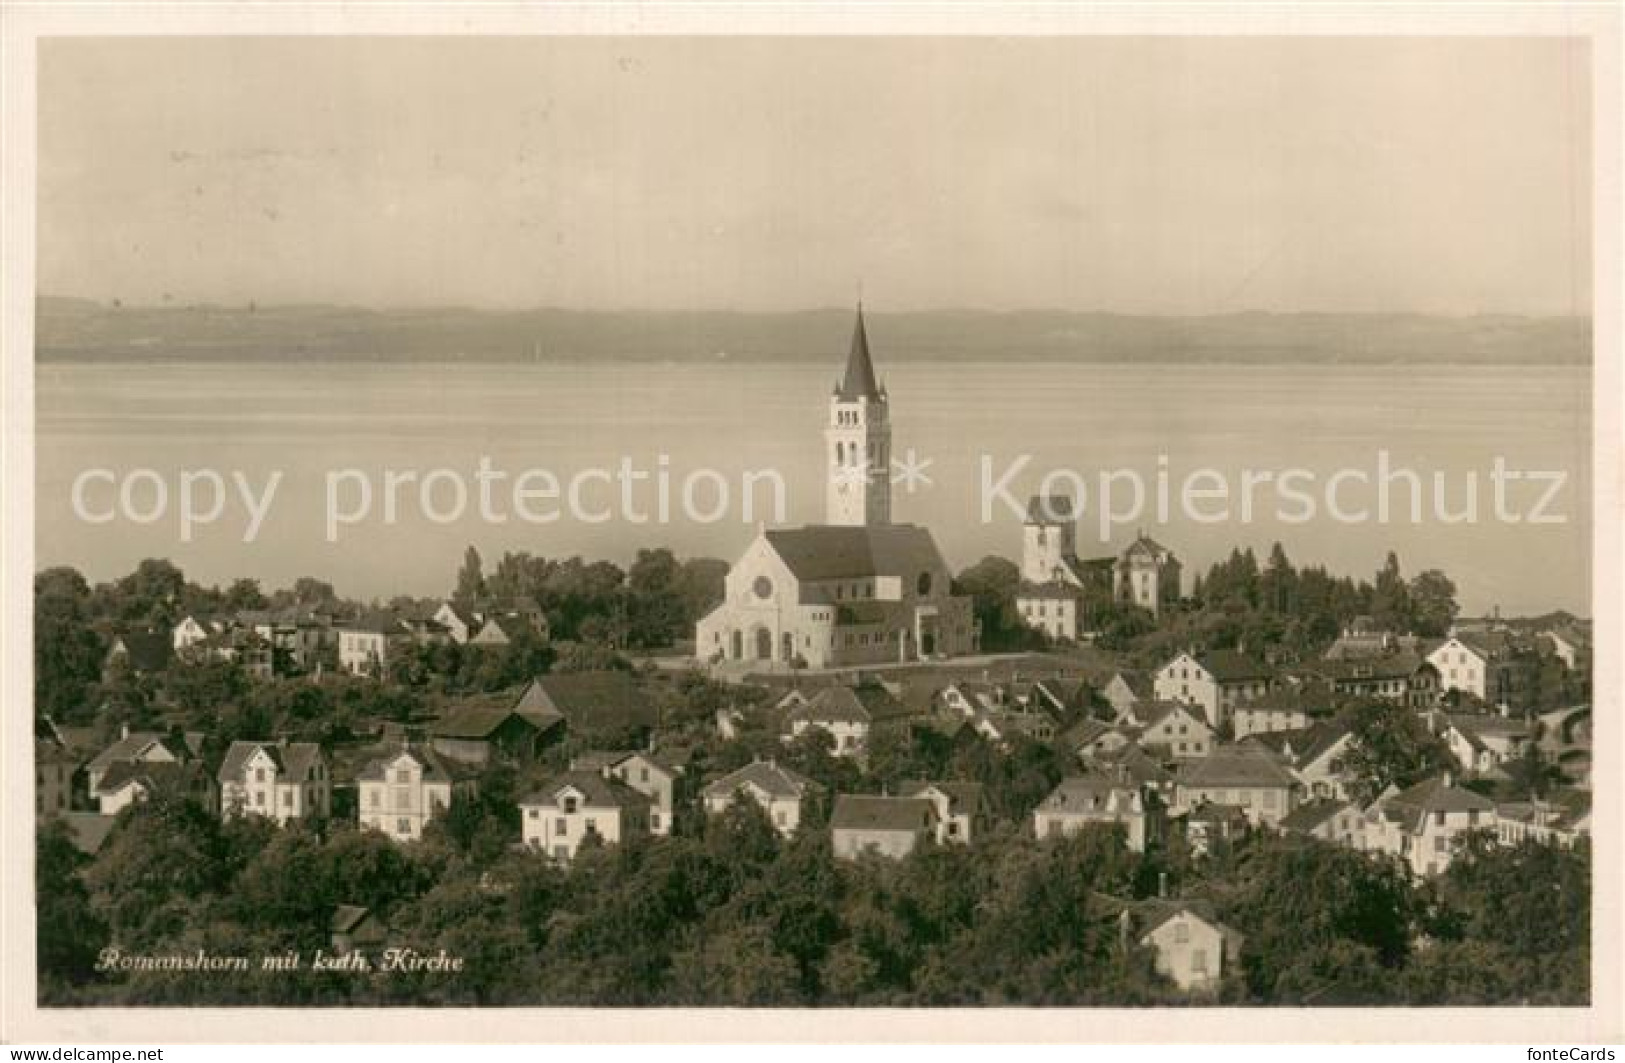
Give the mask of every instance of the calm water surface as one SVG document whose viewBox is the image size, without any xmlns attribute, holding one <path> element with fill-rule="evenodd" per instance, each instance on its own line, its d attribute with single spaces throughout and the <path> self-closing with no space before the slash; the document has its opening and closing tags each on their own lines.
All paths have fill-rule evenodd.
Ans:
<svg viewBox="0 0 1625 1063">
<path fill-rule="evenodd" d="M 379 483 L 385 469 L 456 469 L 470 480 L 482 454 L 510 474 L 539 466 L 566 480 L 584 467 L 616 468 L 623 457 L 650 471 L 664 453 L 676 483 L 695 468 L 715 468 L 736 485 L 745 469 L 777 468 L 786 480 L 789 522 L 818 521 L 822 510 L 821 431 L 839 357 L 828 366 L 720 363 L 674 365 L 318 364 L 47 364 L 37 371 L 38 563 L 73 564 L 97 580 L 124 573 L 143 557 L 166 555 L 209 584 L 248 574 L 273 587 L 313 574 L 356 596 L 446 593 L 466 544 L 475 543 L 489 559 L 505 549 L 625 560 L 642 544 L 732 559 L 754 532 L 735 506 L 725 523 L 488 523 L 474 510 L 450 525 L 430 521 L 411 503 L 388 525 L 380 514 L 326 542 L 325 474 L 354 466 Z M 1013 493 L 1024 494 L 1051 468 L 1075 469 L 1093 484 L 1100 469 L 1136 469 L 1152 484 L 1162 454 L 1175 481 L 1205 465 L 1239 482 L 1241 470 L 1302 467 L 1322 478 L 1345 466 L 1374 472 L 1379 448 L 1395 465 L 1447 476 L 1450 506 L 1460 506 L 1467 472 L 1478 470 L 1482 519 L 1473 525 L 1410 524 L 1405 490 L 1397 487 L 1391 523 L 1277 522 L 1273 494 L 1264 493 L 1252 522 L 1139 521 L 1190 563 L 1203 567 L 1238 544 L 1263 551 L 1279 538 L 1293 558 L 1365 576 L 1394 548 L 1408 571 L 1440 566 L 1456 580 L 1467 609 L 1589 611 L 1590 373 L 1588 368 L 1177 366 L 901 363 L 889 366 L 880 365 L 892 398 L 895 450 L 930 457 L 931 488 L 895 496 L 895 518 L 929 524 L 956 569 L 988 553 L 1019 555 L 1020 526 L 998 510 L 992 523 L 980 521 L 980 459 L 988 454 L 998 475 L 1022 454 L 1032 456 Z M 82 469 L 151 467 L 175 484 L 181 469 L 240 470 L 259 486 L 272 469 L 285 473 L 257 542 L 245 545 L 241 503 L 182 543 L 175 516 L 149 524 L 86 524 L 71 511 L 70 486 Z M 1512 468 L 1564 470 L 1569 480 L 1553 507 L 1568 523 L 1534 526 L 1493 520 L 1488 472 L 1498 455 Z M 1102 548 L 1092 511 L 1080 529 L 1080 553 L 1103 553 L 1132 536 L 1135 527 L 1118 527 Z M 594 486 L 593 504 L 616 503 L 616 493 Z M 653 507 L 653 489 L 641 487 L 636 510 Z M 1521 487 L 1513 503 L 1525 505 L 1543 491 Z M 1350 504 L 1375 499 L 1352 487 Z"/>
</svg>

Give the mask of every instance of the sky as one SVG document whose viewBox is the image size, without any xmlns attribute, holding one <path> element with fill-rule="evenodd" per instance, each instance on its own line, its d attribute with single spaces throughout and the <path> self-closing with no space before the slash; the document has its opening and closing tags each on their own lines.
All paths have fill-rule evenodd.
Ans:
<svg viewBox="0 0 1625 1063">
<path fill-rule="evenodd" d="M 41 42 L 39 87 L 38 290 L 136 304 L 328 303 L 373 306 L 779 309 L 849 305 L 860 288 L 875 308 L 1065 309 L 1171 314 L 1277 311 L 1587 314 L 1590 296 L 1590 67 L 1586 41 L 1556 38 L 530 38 L 62 38 Z"/>
</svg>

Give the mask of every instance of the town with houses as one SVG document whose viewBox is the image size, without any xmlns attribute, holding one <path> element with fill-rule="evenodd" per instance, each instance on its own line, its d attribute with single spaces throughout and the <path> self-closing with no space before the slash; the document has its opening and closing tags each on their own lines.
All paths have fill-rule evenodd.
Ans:
<svg viewBox="0 0 1625 1063">
<path fill-rule="evenodd" d="M 522 557 L 486 576 L 474 550 L 446 600 L 348 603 L 314 581 L 286 593 L 193 593 L 167 562 L 95 590 L 74 573 L 42 573 L 37 595 L 36 809 L 41 829 L 41 935 L 86 938 L 42 947 L 42 993 L 60 1001 L 310 1000 L 646 1003 L 1570 1002 L 1587 992 L 1592 638 L 1584 617 L 1459 616 L 1442 573 L 1402 578 L 1393 562 L 1368 585 L 1240 552 L 1204 574 L 1181 563 L 1175 529 L 1141 530 L 1108 557 L 1079 557 L 1075 499 L 1037 496 L 1009 536 L 1013 555 L 954 573 L 927 528 L 893 521 L 890 406 L 860 312 L 821 440 L 831 468 L 824 524 L 762 529 L 730 565 L 697 566 L 650 553 L 616 589 L 583 561 L 526 583 Z M 403 942 L 468 949 L 482 979 L 340 997 L 277 996 L 300 989 L 104 969 L 97 955 L 196 951 L 261 939 L 344 953 Z M 158 855 L 220 852 L 218 873 L 194 880 Z M 202 896 L 227 927 L 212 938 L 191 924 Z M 637 971 L 624 954 L 658 940 L 659 971 Z M 1371 881 L 1339 901 L 1334 884 L 1364 875 Z M 549 974 L 524 980 L 522 955 Z"/>
</svg>

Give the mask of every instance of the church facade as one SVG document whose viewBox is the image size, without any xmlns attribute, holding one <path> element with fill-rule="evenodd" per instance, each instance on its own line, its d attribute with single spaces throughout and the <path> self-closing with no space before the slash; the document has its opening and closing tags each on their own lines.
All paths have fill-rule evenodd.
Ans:
<svg viewBox="0 0 1625 1063">
<path fill-rule="evenodd" d="M 979 644 L 970 598 L 952 594 L 950 571 L 927 528 L 891 522 L 891 432 L 888 395 L 876 377 L 860 306 L 844 375 L 830 397 L 824 439 L 827 469 L 826 524 L 760 531 L 727 576 L 724 601 L 696 626 L 696 655 L 707 662 L 751 662 L 767 667 L 820 669 L 938 659 L 974 652 Z"/>
</svg>

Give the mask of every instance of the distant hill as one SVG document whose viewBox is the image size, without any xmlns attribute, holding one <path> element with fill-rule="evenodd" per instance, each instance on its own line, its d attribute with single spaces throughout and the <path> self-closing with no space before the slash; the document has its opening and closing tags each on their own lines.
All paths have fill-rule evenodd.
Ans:
<svg viewBox="0 0 1625 1063">
<path fill-rule="evenodd" d="M 40 360 L 314 359 L 401 360 L 678 361 L 724 359 L 767 361 L 825 360 L 845 347 L 852 320 L 848 308 L 764 314 L 705 311 L 602 312 L 550 309 L 495 311 L 456 309 L 384 310 L 329 306 L 233 307 L 111 307 L 80 299 L 41 297 L 37 304 L 37 354 Z M 1191 317 L 1160 317 L 1060 311 L 926 311 L 868 314 L 871 338 L 887 359 L 953 361 L 1012 359 L 1060 362 L 1586 364 L 1591 360 L 1592 329 L 1589 319 L 1486 316 L 1455 318 L 1418 315 L 1242 313 Z"/>
</svg>

